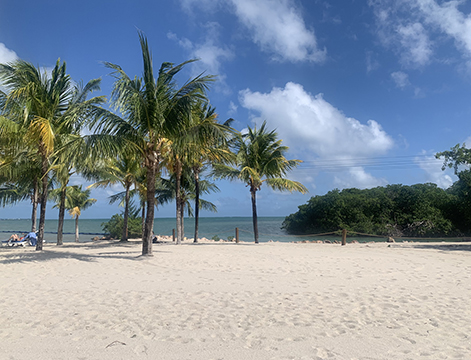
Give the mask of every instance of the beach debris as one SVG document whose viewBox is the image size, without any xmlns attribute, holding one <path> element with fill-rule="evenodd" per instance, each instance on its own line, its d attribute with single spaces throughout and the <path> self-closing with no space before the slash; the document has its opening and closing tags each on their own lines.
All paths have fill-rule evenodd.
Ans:
<svg viewBox="0 0 471 360">
<path fill-rule="evenodd" d="M 333 243 L 329 240 L 325 240 L 324 243 L 329 244 Z"/>
<path fill-rule="evenodd" d="M 109 344 L 104 348 L 108 348 L 113 346 L 122 345 L 126 345 L 126 343 L 119 341 L 113 341 L 113 342 Z"/>
</svg>

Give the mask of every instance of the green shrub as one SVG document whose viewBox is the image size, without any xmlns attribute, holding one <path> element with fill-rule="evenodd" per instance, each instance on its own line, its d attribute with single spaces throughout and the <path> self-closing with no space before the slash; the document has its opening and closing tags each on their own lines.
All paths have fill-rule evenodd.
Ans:
<svg viewBox="0 0 471 360">
<path fill-rule="evenodd" d="M 108 235 L 113 238 L 121 238 L 123 230 L 124 222 L 124 212 L 113 215 L 109 221 L 101 224 L 103 231 Z M 138 238 L 142 237 L 142 217 L 137 216 L 136 212 L 130 211 L 128 219 L 128 238 Z"/>
</svg>

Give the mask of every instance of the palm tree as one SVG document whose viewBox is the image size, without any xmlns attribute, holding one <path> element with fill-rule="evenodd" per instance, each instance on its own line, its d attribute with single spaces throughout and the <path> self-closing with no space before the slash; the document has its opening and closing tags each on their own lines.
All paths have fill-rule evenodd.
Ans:
<svg viewBox="0 0 471 360">
<path fill-rule="evenodd" d="M 0 184 L 4 185 L 0 192 L 0 200 L 3 206 L 30 198 L 32 205 L 32 220 L 31 231 L 35 233 L 37 225 L 37 211 L 39 188 L 40 168 L 36 151 L 26 144 L 24 140 L 26 130 L 17 123 L 15 118 L 9 118 L 8 113 L 15 113 L 12 109 L 19 111 L 14 102 L 6 103 L 7 95 L 0 90 Z"/>
<path fill-rule="evenodd" d="M 83 99 L 86 93 L 99 89 L 100 79 L 92 80 L 84 87 L 85 91 L 82 97 L 77 97 L 72 85 L 71 77 L 66 73 L 66 64 L 58 59 L 55 66 L 49 75 L 46 70 L 42 71 L 31 64 L 21 59 L 9 64 L 0 64 L 0 79 L 5 87 L 10 90 L 4 101 L 4 111 L 9 118 L 17 122 L 24 131 L 24 142 L 35 149 L 40 159 L 40 173 L 41 185 L 39 233 L 36 250 L 42 250 L 43 241 L 50 166 L 53 155 L 61 150 L 67 148 L 68 135 L 76 133 L 79 125 L 93 115 L 98 104 L 104 103 L 104 97 L 95 97 L 89 100 Z"/>
<path fill-rule="evenodd" d="M 196 196 L 194 178 L 189 168 L 185 167 L 182 173 L 180 184 L 179 198 L 177 200 L 177 184 L 174 173 L 169 179 L 161 179 L 161 180 L 157 187 L 156 195 L 156 199 L 159 204 L 166 204 L 173 200 L 179 203 L 176 210 L 179 212 L 177 227 L 180 227 L 181 237 L 176 239 L 176 244 L 181 244 L 184 234 L 184 212 L 186 207 L 188 216 L 194 216 L 196 209 L 193 211 L 191 205 L 191 201 L 194 201 Z M 206 180 L 203 180 L 199 182 L 201 193 L 208 194 L 207 193 L 219 191 L 219 188 L 213 183 Z M 198 203 L 199 208 L 217 213 L 216 205 L 201 198 Z"/>
<path fill-rule="evenodd" d="M 181 191 L 182 175 L 185 168 L 193 170 L 196 189 L 195 220 L 195 237 L 197 240 L 197 229 L 199 214 L 199 176 L 204 163 L 211 161 L 221 161 L 229 158 L 232 153 L 228 150 L 227 141 L 231 132 L 231 128 L 226 124 L 219 124 L 217 121 L 217 116 L 214 109 L 210 106 L 208 102 L 198 98 L 192 105 L 190 116 L 184 118 L 180 131 L 170 144 L 168 153 L 166 158 L 168 170 L 172 173 L 176 183 L 176 203 L 177 233 L 177 244 L 181 243 L 183 236 L 183 211 L 184 203 Z"/>
<path fill-rule="evenodd" d="M 277 140 L 277 133 L 274 131 L 266 131 L 266 122 L 263 123 L 260 129 L 248 127 L 248 133 L 245 135 L 238 134 L 236 140 L 237 168 L 222 164 L 216 164 L 213 173 L 216 178 L 220 178 L 239 179 L 246 183 L 251 194 L 253 222 L 255 244 L 259 242 L 256 200 L 256 192 L 260 190 L 263 183 L 275 190 L 282 191 L 298 191 L 305 194 L 308 190 L 301 183 L 284 178 L 287 172 L 297 166 L 302 161 L 298 160 L 287 160 L 284 155 L 289 148 L 281 145 L 282 140 Z"/>
<path fill-rule="evenodd" d="M 121 238 L 123 242 L 128 241 L 128 225 L 129 209 L 131 194 L 131 188 L 133 185 L 137 187 L 138 178 L 141 171 L 139 160 L 135 155 L 129 154 L 123 154 L 117 158 L 106 161 L 103 166 L 89 174 L 85 174 L 87 178 L 101 179 L 96 182 L 87 188 L 104 188 L 116 184 L 121 184 L 124 188 L 124 194 L 117 194 L 118 196 L 111 197 L 110 203 L 113 203 L 119 199 L 121 199 L 124 204 L 123 227 L 123 232 Z"/>
<path fill-rule="evenodd" d="M 82 211 L 88 208 L 94 204 L 97 200 L 90 197 L 91 189 L 82 190 L 82 186 L 76 186 L 69 187 L 69 196 L 66 197 L 66 208 L 69 212 L 69 215 L 75 219 L 75 242 L 79 242 L 79 230 L 78 221 Z"/>
<path fill-rule="evenodd" d="M 200 175 L 205 167 L 216 163 L 231 163 L 234 159 L 234 154 L 229 150 L 227 140 L 236 133 L 230 126 L 234 119 L 231 118 L 222 124 L 217 123 L 217 115 L 214 108 L 207 103 L 198 102 L 193 106 L 192 117 L 192 121 L 197 124 L 202 124 L 209 123 L 209 128 L 213 127 L 213 134 L 205 134 L 202 139 L 204 143 L 197 144 L 188 150 L 188 164 L 192 169 L 195 187 L 194 193 L 195 209 L 194 219 L 195 223 L 194 230 L 194 243 L 198 242 L 199 221 L 200 199 Z"/>
<path fill-rule="evenodd" d="M 163 156 L 162 152 L 165 144 L 168 140 L 174 138 L 179 131 L 182 123 L 191 111 L 191 104 L 198 98 L 203 98 L 209 82 L 213 80 L 212 76 L 198 76 L 186 82 L 181 88 L 177 88 L 174 77 L 182 70 L 184 66 L 194 60 L 187 61 L 178 65 L 166 62 L 161 65 L 157 78 L 154 77 L 153 64 L 146 37 L 139 31 L 139 37 L 142 53 L 144 70 L 142 78 L 136 77 L 132 78 L 128 76 L 120 66 L 110 63 L 106 63 L 107 67 L 113 70 L 112 75 L 115 79 L 111 97 L 112 105 L 123 114 L 123 118 L 112 114 L 103 117 L 96 125 L 103 135 L 114 135 L 119 139 L 124 139 L 131 149 L 141 156 L 146 173 L 147 189 L 146 188 L 147 203 L 145 227 L 143 237 L 142 255 L 152 256 L 152 236 L 154 216 L 156 178 L 160 171 L 160 166 Z"/>
</svg>

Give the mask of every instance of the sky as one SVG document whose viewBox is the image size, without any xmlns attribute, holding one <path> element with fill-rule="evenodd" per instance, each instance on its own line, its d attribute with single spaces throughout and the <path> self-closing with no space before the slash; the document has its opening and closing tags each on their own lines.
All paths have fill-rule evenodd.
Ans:
<svg viewBox="0 0 471 360">
<path fill-rule="evenodd" d="M 199 61 L 185 68 L 179 83 L 202 72 L 219 76 L 208 95 L 221 120 L 235 119 L 233 126 L 240 131 L 267 121 L 268 129 L 276 129 L 279 137 L 288 148 L 287 158 L 304 162 L 287 177 L 303 183 L 309 190 L 308 194 L 277 193 L 263 186 L 257 197 L 259 216 L 287 216 L 313 196 L 322 195 L 331 190 L 354 187 L 362 189 L 393 184 L 435 183 L 442 188 L 448 188 L 457 178 L 450 170 L 442 171 L 442 161 L 435 159 L 434 154 L 471 141 L 471 1 L 407 0 L 347 0 L 341 1 L 305 0 L 186 0 L 157 1 L 143 0 L 25 1 L 1 0 L 0 5 L 0 64 L 20 58 L 42 68 L 51 69 L 59 58 L 67 63 L 67 71 L 76 82 L 102 77 L 102 91 L 96 95 L 110 95 L 113 80 L 103 62 L 117 63 L 131 76 L 142 76 L 142 62 L 137 29 L 143 31 L 148 39 L 156 70 L 162 62 L 180 63 L 197 57 Z M 217 205 L 218 214 L 202 211 L 202 216 L 251 216 L 250 193 L 242 182 L 218 181 L 220 192 L 203 196 Z M 82 218 L 107 218 L 123 210 L 117 204 L 108 205 L 108 197 L 122 189 L 115 187 L 91 192 L 97 203 L 82 213 Z M 26 202 L 11 207 L 0 208 L 0 218 L 29 218 L 31 210 L 30 204 Z M 172 217 L 175 213 L 174 203 L 158 208 L 156 217 Z M 57 218 L 57 211 L 49 205 L 47 218 Z M 89 185 L 78 176 L 73 176 L 71 183 Z"/>
</svg>

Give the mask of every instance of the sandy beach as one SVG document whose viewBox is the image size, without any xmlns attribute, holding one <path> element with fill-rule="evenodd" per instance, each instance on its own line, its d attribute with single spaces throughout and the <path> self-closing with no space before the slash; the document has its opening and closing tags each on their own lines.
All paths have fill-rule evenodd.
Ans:
<svg viewBox="0 0 471 360">
<path fill-rule="evenodd" d="M 252 359 L 389 359 L 471 359 L 471 247 L 470 243 L 448 244 L 387 243 L 338 245 L 316 244 L 269 243 L 258 244 L 208 243 L 193 245 L 153 244 L 154 257 L 140 257 L 141 245 L 137 241 L 124 244 L 105 242 L 67 244 L 62 247 L 46 244 L 43 253 L 30 248 L 0 248 L 0 323 L 1 359 L 15 360 L 38 359 L 223 359 L 227 360 Z"/>
</svg>

